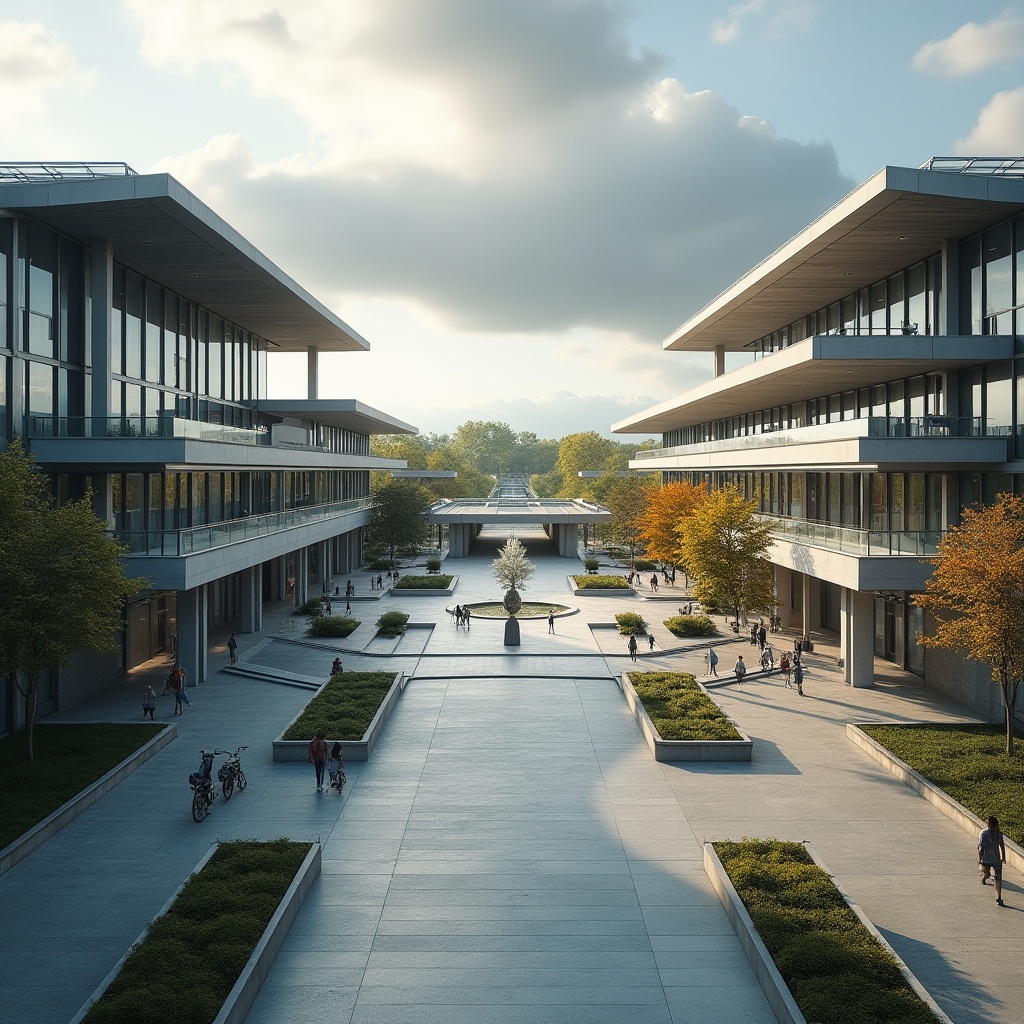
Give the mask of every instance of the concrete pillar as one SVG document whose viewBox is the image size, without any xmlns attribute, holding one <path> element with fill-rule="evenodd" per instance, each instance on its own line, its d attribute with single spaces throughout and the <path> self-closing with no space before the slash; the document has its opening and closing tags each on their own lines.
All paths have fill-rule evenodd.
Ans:
<svg viewBox="0 0 1024 1024">
<path fill-rule="evenodd" d="M 801 580 L 802 584 L 802 635 L 809 638 L 811 631 L 811 577 L 806 574 L 802 574 Z"/>
<path fill-rule="evenodd" d="M 279 556 L 275 561 L 275 570 L 277 574 L 278 584 L 276 599 L 282 601 L 287 599 L 288 591 L 288 581 L 287 560 L 286 556 Z"/>
<path fill-rule="evenodd" d="M 720 345 L 714 347 L 714 378 L 724 375 L 725 371 L 725 351 L 724 346 Z"/>
<path fill-rule="evenodd" d="M 958 239 L 948 239 L 943 241 L 941 251 L 941 260 L 942 270 L 940 323 L 932 329 L 934 334 L 957 335 L 961 334 L 960 317 L 960 282 L 959 259 L 960 245 Z M 920 324 L 920 331 L 925 331 L 925 324 Z"/>
<path fill-rule="evenodd" d="M 307 346 L 307 397 L 310 399 L 318 399 L 318 349 L 314 346 Z"/>
<path fill-rule="evenodd" d="M 296 574 L 295 599 L 296 607 L 299 607 L 308 600 L 309 566 L 308 548 L 304 547 L 295 552 Z"/>
<path fill-rule="evenodd" d="M 854 687 L 869 688 L 874 686 L 874 600 L 871 592 L 850 591 L 848 601 L 849 613 L 848 617 L 849 645 L 848 672 L 845 676 Z"/>
<path fill-rule="evenodd" d="M 844 681 L 849 683 L 851 666 L 849 649 L 852 632 L 850 628 L 850 620 L 852 604 L 851 590 L 843 586 L 840 591 L 840 633 L 839 656 L 843 664 Z"/>
<path fill-rule="evenodd" d="M 449 557 L 467 557 L 470 544 L 470 532 L 474 528 L 472 524 L 452 523 L 449 527 Z"/>
<path fill-rule="evenodd" d="M 328 549 L 329 545 L 325 540 L 319 543 L 319 563 L 321 583 L 321 588 L 324 593 L 327 593 L 327 588 L 330 578 L 328 571 Z"/>
<path fill-rule="evenodd" d="M 207 630 L 208 617 L 207 600 L 207 588 L 205 584 L 185 591 L 179 591 L 177 597 L 177 661 L 186 671 L 186 686 L 194 686 L 205 682 L 208 676 L 208 653 Z"/>
<path fill-rule="evenodd" d="M 247 633 L 256 633 L 262 629 L 262 563 L 245 569 L 240 573 L 241 581 L 241 621 L 240 632 Z"/>
</svg>

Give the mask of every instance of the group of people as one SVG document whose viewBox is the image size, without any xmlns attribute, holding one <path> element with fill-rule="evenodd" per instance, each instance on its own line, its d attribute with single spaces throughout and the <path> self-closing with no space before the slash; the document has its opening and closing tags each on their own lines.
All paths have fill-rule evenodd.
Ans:
<svg viewBox="0 0 1024 1024">
<path fill-rule="evenodd" d="M 183 715 L 183 705 L 192 706 L 185 688 L 185 669 L 179 665 L 174 665 L 165 680 L 162 695 L 173 692 L 175 699 L 175 706 L 174 715 Z M 144 692 L 142 704 L 143 719 L 155 720 L 157 694 L 153 685 L 148 683 Z"/>
<path fill-rule="evenodd" d="M 457 604 L 451 612 L 453 623 L 457 628 L 464 626 L 468 631 L 470 627 L 471 612 L 469 606 L 462 606 Z"/>
<path fill-rule="evenodd" d="M 336 740 L 328 751 L 324 730 L 318 730 L 310 742 L 307 751 L 307 763 L 313 765 L 315 769 L 317 792 L 323 792 L 325 765 L 328 770 L 330 779 L 336 779 L 344 768 L 342 744 Z"/>
<path fill-rule="evenodd" d="M 802 686 L 804 678 L 804 671 L 802 663 L 802 644 L 798 641 L 794 655 L 787 652 L 782 655 L 779 662 L 779 667 L 786 689 L 795 687 L 800 697 L 805 695 Z M 706 676 L 719 678 L 717 667 L 720 659 L 714 647 L 710 645 L 704 659 Z M 742 686 L 743 680 L 748 670 L 742 655 L 739 655 L 733 669 L 738 685 Z M 762 626 L 757 636 L 760 643 L 764 630 Z M 631 656 L 635 656 L 635 643 L 631 648 Z"/>
<path fill-rule="evenodd" d="M 400 579 L 400 574 L 398 570 L 389 570 L 385 576 L 379 573 L 375 578 L 371 576 L 371 590 L 383 590 L 385 587 L 385 578 L 387 581 L 387 586 L 390 587 Z"/>
</svg>

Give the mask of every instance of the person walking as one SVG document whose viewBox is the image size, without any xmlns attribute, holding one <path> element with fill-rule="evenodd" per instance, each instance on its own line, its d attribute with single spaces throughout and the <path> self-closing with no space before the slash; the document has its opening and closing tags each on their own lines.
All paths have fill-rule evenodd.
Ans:
<svg viewBox="0 0 1024 1024">
<path fill-rule="evenodd" d="M 191 703 L 185 688 L 185 670 L 180 666 L 176 669 L 177 677 L 177 684 L 174 695 L 175 697 L 175 715 L 183 715 L 183 705 L 186 704 L 191 707 Z"/>
<path fill-rule="evenodd" d="M 553 611 L 549 611 L 548 620 L 548 634 L 555 634 L 555 619 Z"/>
<path fill-rule="evenodd" d="M 471 611 L 469 605 L 463 607 L 463 619 L 466 630 L 468 633 L 470 631 L 470 627 Z"/>
<path fill-rule="evenodd" d="M 805 695 L 803 691 L 802 686 L 804 675 L 802 665 L 799 659 L 795 659 L 793 666 L 792 677 L 798 693 L 801 697 Z"/>
<path fill-rule="evenodd" d="M 760 649 L 763 651 L 765 648 L 767 640 L 767 632 L 763 622 L 758 629 L 758 641 Z"/>
<path fill-rule="evenodd" d="M 980 833 L 978 844 L 978 862 L 981 875 L 981 884 L 986 885 L 990 875 L 994 877 L 997 906 L 1005 906 L 1001 895 L 1002 885 L 1002 866 L 1006 859 L 1004 838 L 997 817 L 991 815 L 987 820 L 987 828 Z"/>
<path fill-rule="evenodd" d="M 658 578 L 655 572 L 650 579 L 650 588 L 652 592 L 657 592 L 658 586 Z"/>
<path fill-rule="evenodd" d="M 331 672 L 332 676 L 343 674 L 343 666 L 340 657 L 336 657 L 332 663 Z"/>
<path fill-rule="evenodd" d="M 655 645 L 655 640 L 652 634 L 648 633 L 649 650 L 653 652 Z"/>
<path fill-rule="evenodd" d="M 143 716 L 144 720 L 148 716 L 151 720 L 155 720 L 156 701 L 157 697 L 155 689 L 150 682 L 147 686 L 143 699 Z"/>
<path fill-rule="evenodd" d="M 351 613 L 351 606 L 349 598 L 346 598 L 345 614 L 348 615 Z"/>
<path fill-rule="evenodd" d="M 323 792 L 324 769 L 327 753 L 327 747 L 323 730 L 318 730 L 309 744 L 307 752 L 307 763 L 313 764 L 315 769 L 317 788 L 317 792 Z"/>
<path fill-rule="evenodd" d="M 237 651 L 238 645 L 234 632 L 229 637 L 227 644 L 231 664 L 235 664 L 238 659 Z"/>
<path fill-rule="evenodd" d="M 779 666 L 784 678 L 784 684 L 786 688 L 792 688 L 791 676 L 792 670 L 792 664 L 788 652 L 781 655 Z"/>
<path fill-rule="evenodd" d="M 717 666 L 719 659 L 717 653 L 712 646 L 709 646 L 709 653 L 708 657 L 709 669 L 709 675 L 718 678 Z"/>
<path fill-rule="evenodd" d="M 742 655 L 739 655 L 736 663 L 734 667 L 734 671 L 738 686 L 742 687 L 743 679 L 747 671 Z"/>
<path fill-rule="evenodd" d="M 635 634 L 631 634 L 628 643 L 628 649 L 631 660 L 635 662 L 637 659 L 637 643 Z"/>
</svg>

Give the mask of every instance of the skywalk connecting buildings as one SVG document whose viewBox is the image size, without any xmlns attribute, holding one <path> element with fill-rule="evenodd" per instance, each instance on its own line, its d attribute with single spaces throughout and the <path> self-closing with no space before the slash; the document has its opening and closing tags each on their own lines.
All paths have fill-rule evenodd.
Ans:
<svg viewBox="0 0 1024 1024">
<path fill-rule="evenodd" d="M 829 629 L 838 635 L 847 681 L 858 687 L 873 684 L 875 656 L 897 664 L 982 711 L 998 706 L 999 696 L 981 667 L 914 643 L 927 624 L 909 597 L 923 589 L 938 542 L 966 504 L 992 501 L 999 492 L 1024 490 L 1024 305 L 1024 160 L 936 159 L 919 168 L 885 167 L 728 288 L 665 340 L 666 351 L 714 353 L 713 380 L 612 426 L 619 433 L 661 432 L 664 448 L 639 454 L 631 467 L 662 472 L 663 479 L 737 485 L 774 525 L 777 602 L 784 623 L 798 629 Z M 754 359 L 726 372 L 728 353 L 751 353 Z"/>
<path fill-rule="evenodd" d="M 319 398 L 317 353 L 367 350 L 369 344 L 166 173 L 139 176 L 123 165 L 0 165 L 0 448 L 13 435 L 23 436 L 60 496 L 81 496 L 91 487 L 99 515 L 131 550 L 127 570 L 150 581 L 151 589 L 131 602 L 119 654 L 109 659 L 87 659 L 41 683 L 39 712 L 72 705 L 111 682 L 117 673 L 176 646 L 190 683 L 206 678 L 207 629 L 231 622 L 243 633 L 261 629 L 263 601 L 304 600 L 309 589 L 361 564 L 361 529 L 369 519 L 369 470 L 405 467 L 403 462 L 370 456 L 371 433 L 415 433 L 415 428 L 351 399 Z M 310 388 L 306 399 L 267 399 L 269 353 L 306 352 Z M 0 680 L 0 736 L 16 725 L 19 711 L 9 683 Z"/>
</svg>

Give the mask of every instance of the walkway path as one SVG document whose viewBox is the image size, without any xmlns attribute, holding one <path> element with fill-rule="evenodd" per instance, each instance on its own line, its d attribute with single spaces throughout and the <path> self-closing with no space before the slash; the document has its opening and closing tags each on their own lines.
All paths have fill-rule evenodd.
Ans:
<svg viewBox="0 0 1024 1024">
<path fill-rule="evenodd" d="M 664 618 L 675 608 L 634 598 L 572 598 L 563 579 L 573 563 L 543 556 L 526 596 L 580 606 L 580 613 L 559 618 L 552 638 L 544 621 L 525 622 L 520 652 L 503 651 L 500 623 L 475 620 L 469 632 L 452 627 L 445 604 L 494 598 L 487 554 L 449 563 L 462 577 L 455 599 L 392 597 L 352 607 L 367 619 L 396 606 L 435 626 L 428 639 L 385 659 L 344 653 L 345 668 L 400 667 L 414 675 L 369 765 L 351 765 L 345 796 L 316 794 L 308 767 L 271 763 L 269 741 L 308 698 L 308 692 L 221 673 L 191 693 L 195 706 L 179 721 L 180 738 L 33 855 L 0 878 L 0 951 L 4 964 L 0 1024 L 66 1022 L 215 838 L 289 836 L 324 839 L 324 868 L 250 1016 L 250 1024 L 315 1021 L 388 1022 L 495 1021 L 769 1022 L 773 1019 L 702 872 L 701 840 L 752 835 L 808 839 L 958 1024 L 1024 1021 L 1022 879 L 1009 870 L 1004 912 L 977 883 L 971 839 L 844 739 L 845 722 L 874 718 L 961 718 L 965 711 L 898 674 L 868 692 L 844 687 L 826 646 L 810 657 L 805 699 L 772 679 L 719 689 L 715 697 L 755 740 L 755 762 L 745 766 L 673 766 L 654 763 L 610 676 L 630 666 L 625 654 L 602 656 L 588 626 L 624 609 Z M 187 779 L 200 746 L 248 744 L 249 787 L 199 826 L 190 821 Z M 242 638 L 242 663 L 325 678 L 335 648 L 296 644 L 290 631 L 279 638 Z M 142 684 L 132 677 L 65 720 L 135 720 Z M 681 655 L 641 654 L 638 667 L 702 669 L 700 650 Z M 722 669 L 749 646 L 737 643 L 722 650 Z M 162 698 L 158 716 L 170 720 L 170 697 Z M 537 557 L 543 544 L 525 536 Z"/>
</svg>

